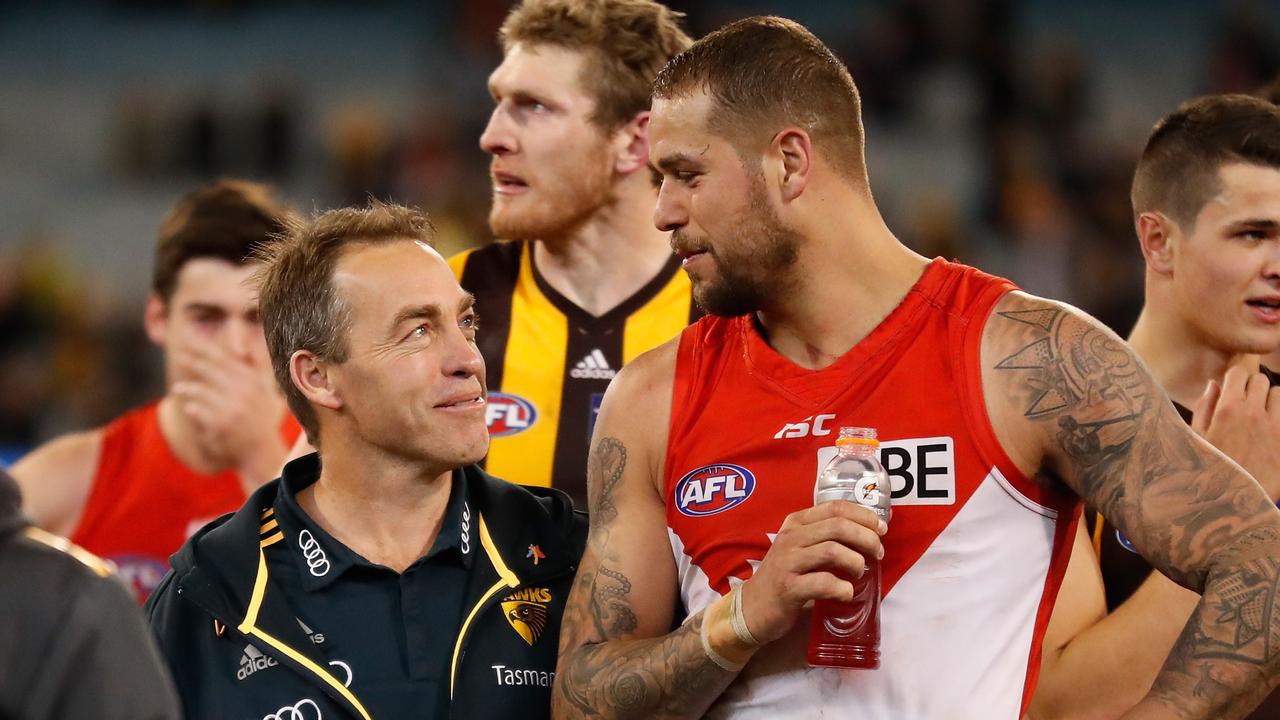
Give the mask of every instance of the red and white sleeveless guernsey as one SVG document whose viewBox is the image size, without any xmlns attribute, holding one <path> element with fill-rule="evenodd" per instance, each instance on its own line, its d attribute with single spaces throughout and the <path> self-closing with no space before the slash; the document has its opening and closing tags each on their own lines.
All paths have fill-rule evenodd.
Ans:
<svg viewBox="0 0 1280 720">
<path fill-rule="evenodd" d="M 131 585 L 139 603 L 144 602 L 168 570 L 168 560 L 191 534 L 213 519 L 239 508 L 247 498 L 242 482 L 234 469 L 207 475 L 191 469 L 176 456 L 161 431 L 158 414 L 158 403 L 154 402 L 123 414 L 104 428 L 100 457 L 83 513 L 71 537 L 72 542 L 116 564 L 122 577 Z M 287 412 L 280 425 L 281 438 L 291 446 L 302 430 Z"/>
<path fill-rule="evenodd" d="M 839 426 L 876 427 L 893 490 L 892 522 L 884 541 L 881 664 L 878 670 L 810 669 L 805 658 L 809 618 L 805 615 L 788 636 L 762 650 L 709 711 L 708 717 L 789 718 L 848 718 L 860 720 L 1019 720 L 1038 674 L 1041 638 L 1067 562 L 1078 506 L 1076 497 L 1042 487 L 1020 473 L 998 443 L 986 412 L 981 387 L 980 345 L 983 326 L 995 302 L 1014 285 L 969 267 L 935 259 L 896 309 L 863 340 L 832 365 L 816 372 L 800 368 L 773 351 L 759 335 L 751 317 L 704 318 L 684 331 L 679 343 L 664 490 L 669 531 L 685 608 L 692 615 L 753 574 L 788 513 L 812 506 L 817 471 L 832 457 Z"/>
</svg>

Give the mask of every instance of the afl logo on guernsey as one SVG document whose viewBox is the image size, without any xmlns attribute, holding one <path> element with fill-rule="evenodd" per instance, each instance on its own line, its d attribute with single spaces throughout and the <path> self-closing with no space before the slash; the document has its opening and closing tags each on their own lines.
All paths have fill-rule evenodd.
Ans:
<svg viewBox="0 0 1280 720">
<path fill-rule="evenodd" d="M 1138 554 L 1138 550 L 1136 548 L 1123 532 L 1116 528 L 1115 535 L 1118 544 L 1126 550 L 1132 553 Z"/>
<path fill-rule="evenodd" d="M 516 395 L 499 392 L 489 392 L 485 409 L 487 426 L 491 437 L 501 437 L 514 435 L 524 431 L 533 426 L 537 419 L 537 411 L 532 403 Z"/>
<path fill-rule="evenodd" d="M 756 483 L 754 475 L 744 467 L 731 464 L 715 464 L 701 467 L 684 475 L 675 487 L 675 500 L 680 513 L 689 517 L 702 517 L 716 514 L 728 510 L 745 502 L 753 493 Z"/>
</svg>

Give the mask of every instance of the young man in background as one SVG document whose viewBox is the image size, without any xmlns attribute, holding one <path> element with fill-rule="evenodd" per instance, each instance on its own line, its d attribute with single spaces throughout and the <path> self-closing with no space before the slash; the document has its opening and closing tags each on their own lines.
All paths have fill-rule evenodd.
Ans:
<svg viewBox="0 0 1280 720">
<path fill-rule="evenodd" d="M 142 602 L 167 570 L 168 558 L 201 525 L 240 506 L 249 493 L 274 476 L 299 431 L 273 381 L 254 290 L 247 282 L 256 268 L 249 256 L 283 229 L 286 212 L 265 185 L 224 179 L 186 194 L 163 221 L 155 253 L 152 286 L 144 317 L 146 332 L 163 351 L 166 395 L 102 427 L 57 438 L 35 449 L 13 467 L 12 473 L 22 487 L 26 513 L 41 527 L 115 563 Z"/>
<path fill-rule="evenodd" d="M 1273 500 L 1280 499 L 1280 379 L 1259 358 L 1280 349 L 1280 108 L 1245 95 L 1209 96 L 1188 103 L 1158 122 L 1136 169 L 1131 193 L 1135 227 L 1146 262 L 1144 307 L 1128 341 L 1193 429 L 1254 476 Z M 1030 715 L 1036 719 L 1119 717 L 1147 693 L 1200 597 L 1154 570 L 1105 514 L 1086 507 L 1064 583 L 1045 638 L 1043 672 Z M 1280 694 L 1272 693 L 1250 718 L 1280 718 Z"/>
<path fill-rule="evenodd" d="M 486 361 L 491 398 L 487 416 L 492 443 L 485 467 L 499 476 L 525 484 L 554 486 L 567 492 L 581 508 L 586 506 L 586 457 L 599 403 L 609 382 L 626 362 L 676 335 L 696 314 L 687 280 L 670 250 L 668 234 L 654 228 L 651 219 L 656 193 L 648 163 L 649 91 L 659 68 L 691 42 L 679 25 L 680 15 L 651 0 L 526 0 L 512 10 L 499 31 L 505 59 L 488 79 L 495 106 L 479 145 L 490 154 L 493 201 L 489 221 L 498 243 L 450 259 L 463 287 L 474 294 L 486 327 L 478 342 Z"/>
</svg>

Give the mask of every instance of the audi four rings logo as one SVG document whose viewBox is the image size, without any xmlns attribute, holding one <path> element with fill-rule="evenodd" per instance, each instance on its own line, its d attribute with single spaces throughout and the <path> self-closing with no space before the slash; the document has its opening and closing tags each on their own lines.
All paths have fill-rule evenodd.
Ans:
<svg viewBox="0 0 1280 720">
<path fill-rule="evenodd" d="M 322 577 L 327 574 L 330 569 L 330 563 L 325 553 L 309 530 L 303 529 L 298 536 L 299 547 L 308 565 L 310 573 L 316 577 Z"/>
<path fill-rule="evenodd" d="M 322 715 L 318 706 L 314 701 L 305 697 L 292 705 L 283 707 L 263 717 L 262 720 L 322 720 Z"/>
</svg>

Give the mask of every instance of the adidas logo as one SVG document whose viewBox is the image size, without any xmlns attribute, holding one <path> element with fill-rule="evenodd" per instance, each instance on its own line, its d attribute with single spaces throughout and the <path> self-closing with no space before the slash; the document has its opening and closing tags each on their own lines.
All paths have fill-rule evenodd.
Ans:
<svg viewBox="0 0 1280 720">
<path fill-rule="evenodd" d="M 616 371 L 610 368 L 607 360 L 601 350 L 597 348 L 580 360 L 570 372 L 570 377 L 577 379 L 594 379 L 611 380 L 617 375 Z"/>
<path fill-rule="evenodd" d="M 295 618 L 303 631 L 314 644 L 319 645 L 325 643 L 325 637 L 322 633 L 318 633 L 314 631 L 299 618 Z"/>
<path fill-rule="evenodd" d="M 251 644 L 247 644 L 240 660 L 240 666 L 236 674 L 237 680 L 243 680 L 260 670 L 278 665 L 278 661 L 264 654 Z"/>
</svg>

